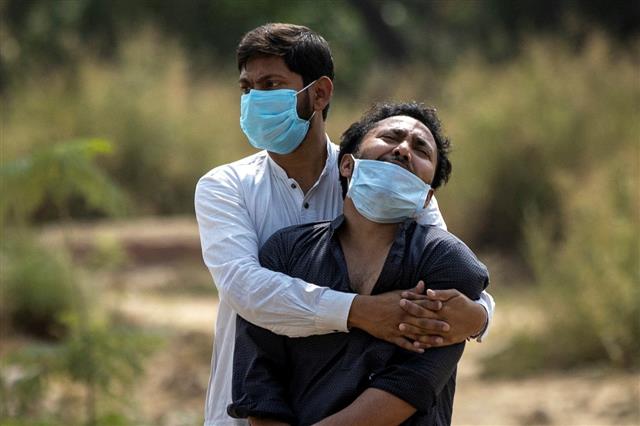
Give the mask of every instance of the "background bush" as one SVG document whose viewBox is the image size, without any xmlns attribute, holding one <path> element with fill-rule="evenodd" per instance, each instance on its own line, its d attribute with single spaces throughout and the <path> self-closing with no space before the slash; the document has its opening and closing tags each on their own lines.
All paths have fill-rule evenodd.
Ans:
<svg viewBox="0 0 640 426">
<path fill-rule="evenodd" d="M 2 243 L 0 278 L 0 320 L 6 329 L 9 324 L 15 329 L 28 334 L 46 338 L 60 338 L 64 336 L 67 328 L 62 317 L 72 309 L 75 297 L 74 284 L 75 277 L 72 272 L 68 258 L 34 243 L 29 236 L 22 235 Z"/>
<path fill-rule="evenodd" d="M 516 335 L 507 346 L 485 362 L 485 373 L 491 375 L 523 375 L 550 369 L 567 369 L 585 365 L 613 366 L 626 369 L 637 369 L 640 365 L 640 269 L 638 263 L 640 256 L 640 198 L 637 188 L 637 148 L 629 146 L 580 177 L 559 175 L 555 181 L 558 192 L 565 194 L 560 200 L 557 216 L 551 219 L 534 210 L 527 215 L 525 234 L 528 249 L 526 258 L 533 269 L 534 282 L 538 289 L 538 303 L 545 308 L 545 325 L 540 332 Z"/>
<path fill-rule="evenodd" d="M 436 106 L 454 145 L 452 181 L 437 194 L 451 231 L 461 236 L 474 249 L 493 253 L 505 264 L 517 259 L 527 269 L 503 287 L 532 282 L 546 310 L 548 333 L 521 335 L 486 365 L 490 374 L 492 365 L 499 365 L 502 372 L 524 373 L 547 367 L 560 368 L 601 363 L 623 368 L 636 368 L 640 356 L 638 274 L 640 226 L 638 222 L 640 106 L 638 43 L 621 46 L 594 32 L 578 45 L 556 38 L 531 38 L 507 61 L 497 62 L 469 51 L 447 69 L 409 59 L 392 68 L 362 69 L 357 90 L 344 91 L 340 70 L 328 122 L 328 134 L 335 143 L 343 132 L 375 99 L 418 100 Z M 3 164 L 19 164 L 21 159 L 78 138 L 103 138 L 113 143 L 113 155 L 96 159 L 96 170 L 118 184 L 132 204 L 128 215 L 193 214 L 193 192 L 197 178 L 213 167 L 253 153 L 238 127 L 239 95 L 236 72 L 222 67 L 198 74 L 180 46 L 149 29 L 124 40 L 107 63 L 100 56 L 83 55 L 74 62 L 73 72 L 34 73 L 12 81 L 3 94 Z M 65 283 L 65 266 L 41 251 L 6 245 L 4 259 L 20 259 L 6 270 L 9 302 L 3 302 L 5 317 L 21 310 L 31 319 L 46 315 L 45 335 L 60 327 L 57 313 L 67 308 L 66 286 L 58 290 L 48 282 Z M 108 196 L 93 204 L 88 190 L 65 199 L 72 218 L 112 215 Z M 29 219 L 31 224 L 62 217 L 46 196 Z"/>
</svg>

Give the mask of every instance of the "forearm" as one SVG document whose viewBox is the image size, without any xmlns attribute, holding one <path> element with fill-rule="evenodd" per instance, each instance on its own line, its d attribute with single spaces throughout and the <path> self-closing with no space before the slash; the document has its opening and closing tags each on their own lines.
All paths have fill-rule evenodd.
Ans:
<svg viewBox="0 0 640 426">
<path fill-rule="evenodd" d="M 351 304 L 355 295 L 334 291 L 326 287 L 317 286 L 295 278 L 260 267 L 257 263 L 247 262 L 241 264 L 227 265 L 211 272 L 218 287 L 219 297 L 229 303 L 235 311 L 248 321 L 273 332 L 291 337 L 304 337 L 317 334 L 324 334 L 337 331 L 347 331 L 347 319 Z"/>
<path fill-rule="evenodd" d="M 345 425 L 360 426 L 381 426 L 401 423 L 412 415 L 416 411 L 414 407 L 394 395 L 379 389 L 372 388 L 368 388 L 352 403 L 344 409 L 317 423 L 316 426 L 340 426 Z"/>
<path fill-rule="evenodd" d="M 495 302 L 493 298 L 489 292 L 483 291 L 480 295 L 479 299 L 474 301 L 485 309 L 486 320 L 479 332 L 472 335 L 472 338 L 475 338 L 479 343 L 488 336 L 491 323 L 495 309 Z"/>
<path fill-rule="evenodd" d="M 240 190 L 233 191 L 220 185 L 217 181 L 205 180 L 198 184 L 195 203 L 204 260 L 211 273 L 218 290 L 219 296 L 244 318 L 255 324 L 279 334 L 297 337 L 347 330 L 347 318 L 353 294 L 341 293 L 275 272 L 261 266 L 258 257 L 259 241 L 253 222 L 244 208 Z"/>
</svg>

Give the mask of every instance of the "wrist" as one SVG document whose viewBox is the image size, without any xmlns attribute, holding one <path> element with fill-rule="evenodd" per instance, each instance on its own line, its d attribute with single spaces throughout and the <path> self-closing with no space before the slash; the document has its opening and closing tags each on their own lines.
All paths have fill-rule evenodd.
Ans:
<svg viewBox="0 0 640 426">
<path fill-rule="evenodd" d="M 371 296 L 356 295 L 352 302 L 349 312 L 347 320 L 347 327 L 350 331 L 353 328 L 365 329 L 366 319 L 366 310 L 367 312 L 366 306 L 368 301 L 367 299 Z"/>
<path fill-rule="evenodd" d="M 476 309 L 478 313 L 479 325 L 471 335 L 469 338 L 472 339 L 476 339 L 483 335 L 488 325 L 488 313 L 486 309 L 482 304 L 474 303 Z"/>
</svg>

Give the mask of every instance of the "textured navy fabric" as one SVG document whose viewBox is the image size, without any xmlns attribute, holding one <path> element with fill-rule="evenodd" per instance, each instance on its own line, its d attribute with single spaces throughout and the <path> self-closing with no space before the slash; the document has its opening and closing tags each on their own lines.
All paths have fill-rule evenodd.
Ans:
<svg viewBox="0 0 640 426">
<path fill-rule="evenodd" d="M 377 339 L 357 329 L 347 333 L 337 333 L 299 338 L 280 336 L 237 317 L 233 380 L 233 402 L 227 409 L 232 417 L 266 417 L 302 425 L 312 424 L 346 407 L 369 387 L 381 389 L 406 401 L 418 410 L 404 425 L 450 425 L 455 387 L 456 366 L 464 348 L 464 343 L 426 350 L 424 354 L 414 353 Z M 420 279 L 424 280 L 428 288 L 439 289 L 455 288 L 475 300 L 488 283 L 488 271 L 468 247 L 453 235 L 436 227 L 419 225 L 412 221 L 406 221 L 400 226 L 372 294 L 378 294 L 392 290 L 412 288 Z M 341 215 L 332 222 L 322 222 L 286 228 L 275 233 L 260 250 L 260 263 L 267 268 L 341 291 L 352 292 L 345 260 L 336 232 L 345 220 Z"/>
</svg>

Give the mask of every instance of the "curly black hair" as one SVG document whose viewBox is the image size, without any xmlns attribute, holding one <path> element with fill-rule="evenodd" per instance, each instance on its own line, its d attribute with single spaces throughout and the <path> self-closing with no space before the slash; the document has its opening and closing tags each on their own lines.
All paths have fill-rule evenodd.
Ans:
<svg viewBox="0 0 640 426">
<path fill-rule="evenodd" d="M 338 159 L 338 165 L 345 154 L 357 154 L 360 144 L 367 133 L 376 127 L 377 123 L 387 118 L 395 116 L 409 116 L 423 123 L 431 132 L 435 140 L 437 149 L 437 165 L 431 187 L 435 189 L 447 182 L 452 171 L 452 165 L 448 157 L 451 146 L 450 140 L 442 133 L 441 123 L 436 113 L 436 109 L 427 107 L 423 104 L 414 102 L 400 103 L 383 102 L 374 104 L 359 120 L 351 125 L 341 136 L 340 151 Z M 347 179 L 340 175 L 343 197 L 346 196 L 348 186 Z"/>
</svg>

